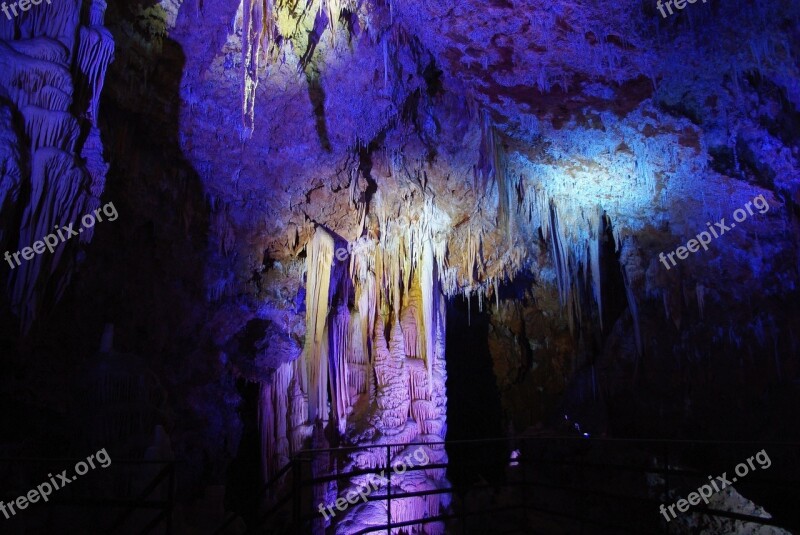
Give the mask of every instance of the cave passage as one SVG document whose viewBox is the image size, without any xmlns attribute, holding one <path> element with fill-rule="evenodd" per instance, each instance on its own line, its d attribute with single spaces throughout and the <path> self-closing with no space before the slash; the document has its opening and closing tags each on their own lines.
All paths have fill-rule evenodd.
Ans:
<svg viewBox="0 0 800 535">
<path fill-rule="evenodd" d="M 477 298 L 473 297 L 469 307 L 465 299 L 458 297 L 449 300 L 447 304 L 447 334 L 446 357 L 448 376 L 448 426 L 447 441 L 504 437 L 503 416 L 499 393 L 492 369 L 492 360 L 488 345 L 489 316 L 486 310 L 480 313 Z M 492 481 L 502 477 L 502 466 L 509 453 L 506 441 L 484 443 L 478 446 L 461 445 L 449 447 L 450 465 L 448 473 L 456 483 L 471 483 L 481 478 Z"/>
</svg>

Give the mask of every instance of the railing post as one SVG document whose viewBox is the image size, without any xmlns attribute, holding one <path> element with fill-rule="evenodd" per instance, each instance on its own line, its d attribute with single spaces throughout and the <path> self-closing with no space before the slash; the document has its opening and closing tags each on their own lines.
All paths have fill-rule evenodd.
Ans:
<svg viewBox="0 0 800 535">
<path fill-rule="evenodd" d="M 386 445 L 386 452 L 387 453 L 386 460 L 386 470 L 389 474 L 387 486 L 387 508 L 388 526 L 392 525 L 391 502 L 391 478 L 392 476 L 390 468 L 391 452 L 390 446 Z M 388 533 L 391 533 L 391 529 L 390 527 Z"/>
</svg>

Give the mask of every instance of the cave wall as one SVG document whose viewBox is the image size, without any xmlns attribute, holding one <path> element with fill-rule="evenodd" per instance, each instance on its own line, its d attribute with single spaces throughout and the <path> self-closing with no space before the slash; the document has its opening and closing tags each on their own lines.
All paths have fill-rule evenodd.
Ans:
<svg viewBox="0 0 800 535">
<path fill-rule="evenodd" d="M 93 355 L 105 322 L 115 323 L 117 348 L 139 355 L 162 380 L 170 402 L 161 416 L 178 455 L 191 461 L 180 484 L 196 493 L 209 484 L 240 484 L 227 470 L 256 413 L 264 478 L 304 445 L 382 445 L 394 441 L 446 439 L 445 302 L 463 298 L 487 315 L 487 342 L 503 412 L 502 429 L 561 426 L 592 434 L 731 437 L 795 433 L 798 372 L 798 287 L 800 112 L 798 5 L 782 1 L 703 3 L 667 20 L 641 1 L 573 5 L 506 2 L 277 2 L 264 0 L 165 2 L 109 5 L 63 1 L 0 25 L 0 134 L 4 138 L 0 186 L 0 240 L 13 252 L 46 233 L 48 227 L 114 200 L 122 223 L 98 228 L 90 247 L 76 246 L 2 273 L 5 284 L 3 347 L 23 375 L 56 395 L 28 400 L 53 411 L 70 392 L 70 372 L 43 381 L 41 370 L 75 371 Z M 761 201 L 742 223 L 673 267 L 658 258 L 759 197 Z M 331 467 L 380 466 L 381 458 L 364 455 Z M 344 519 L 345 524 L 374 521 L 380 510 Z M 419 486 L 442 484 L 442 474 L 431 473 Z M 328 501 L 346 488 L 320 489 Z M 19 386 L 4 389 L 9 400 L 19 395 Z"/>
</svg>

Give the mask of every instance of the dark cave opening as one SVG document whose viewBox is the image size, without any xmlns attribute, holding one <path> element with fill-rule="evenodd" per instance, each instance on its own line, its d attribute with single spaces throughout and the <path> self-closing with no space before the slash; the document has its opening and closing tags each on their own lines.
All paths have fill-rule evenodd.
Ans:
<svg viewBox="0 0 800 535">
<path fill-rule="evenodd" d="M 236 384 L 237 389 L 242 399 L 237 412 L 241 422 L 241 436 L 238 449 L 230 464 L 226 478 L 226 485 L 225 504 L 228 509 L 241 515 L 249 524 L 253 522 L 258 511 L 258 499 L 261 495 L 264 482 L 260 469 L 262 464 L 260 431 L 258 427 L 260 391 L 260 383 L 239 379 Z"/>
<path fill-rule="evenodd" d="M 447 305 L 447 338 L 446 348 L 448 403 L 448 429 L 446 440 L 451 441 L 502 437 L 506 434 L 503 425 L 504 419 L 498 390 L 492 369 L 492 361 L 488 345 L 489 313 L 485 310 L 480 312 L 477 298 L 473 297 L 470 303 L 460 298 L 449 299 Z M 506 442 L 501 441 L 473 447 L 468 445 L 449 447 L 450 463 L 448 474 L 454 481 L 462 484 L 473 482 L 481 478 L 491 481 L 501 478 L 503 465 L 509 454 Z"/>
<path fill-rule="evenodd" d="M 616 250 L 615 240 L 613 234 L 613 225 L 606 215 L 603 219 L 603 228 L 600 238 L 599 251 L 600 255 L 601 293 L 603 305 L 602 321 L 603 325 L 603 342 L 607 339 L 613 327 L 628 306 L 622 271 L 623 267 L 620 263 L 620 252 Z"/>
</svg>

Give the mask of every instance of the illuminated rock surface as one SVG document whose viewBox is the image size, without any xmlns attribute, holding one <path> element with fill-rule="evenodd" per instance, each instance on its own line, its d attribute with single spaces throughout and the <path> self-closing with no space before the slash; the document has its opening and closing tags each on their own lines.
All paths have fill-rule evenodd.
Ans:
<svg viewBox="0 0 800 535">
<path fill-rule="evenodd" d="M 749 438 L 798 436 L 799 381 L 800 147 L 800 5 L 776 1 L 695 3 L 665 20 L 649 2 L 383 1 L 174 0 L 108 6 L 101 1 L 53 0 L 0 27 L 0 243 L 13 252 L 112 199 L 120 209 L 120 222 L 10 271 L 6 266 L 8 332 L 41 328 L 39 355 L 58 347 L 62 332 L 81 340 L 54 369 L 82 360 L 106 321 L 114 321 L 121 344 L 146 358 L 171 393 L 165 424 L 178 456 L 197 466 L 181 477 L 182 489 L 229 483 L 228 504 L 242 501 L 304 446 L 382 446 L 549 426 L 564 414 L 591 435 Z M 452 377 L 460 357 L 446 341 L 467 327 L 447 323 L 464 309 L 483 328 L 500 409 L 469 393 L 473 385 Z M 734 228 L 674 264 L 660 260 L 705 230 L 749 203 L 751 210 Z M 349 508 L 330 528 L 347 533 L 385 520 L 387 504 L 380 500 Z M 383 446 L 321 465 L 317 472 L 386 466 Z M 398 501 L 391 517 L 409 521 L 448 509 L 437 497 Z M 448 482 L 442 470 L 395 480 L 391 487 L 426 490 Z M 346 488 L 316 489 L 320 501 L 336 500 Z M 447 463 L 447 453 L 431 447 L 431 455 Z M 28 349 L 7 343 L 21 360 Z"/>
</svg>

